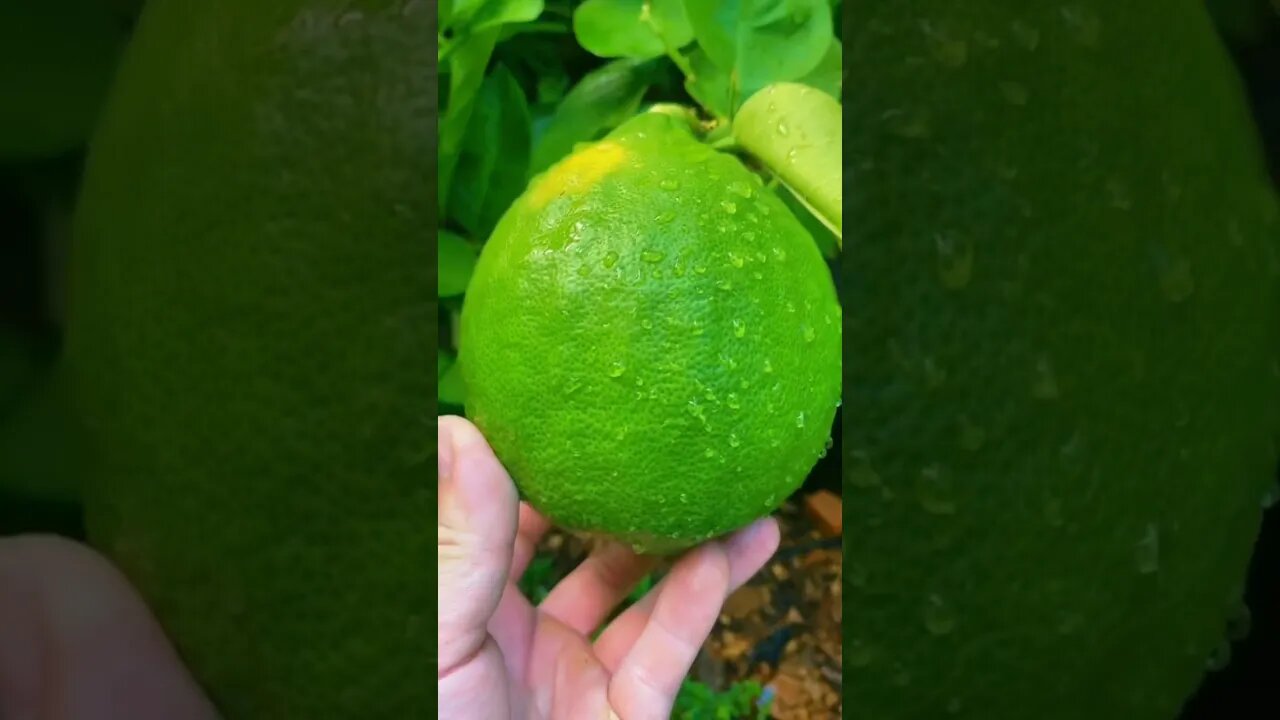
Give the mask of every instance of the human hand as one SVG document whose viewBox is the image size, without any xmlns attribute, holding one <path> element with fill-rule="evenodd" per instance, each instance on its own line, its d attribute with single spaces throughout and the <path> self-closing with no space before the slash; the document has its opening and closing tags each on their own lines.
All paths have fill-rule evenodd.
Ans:
<svg viewBox="0 0 1280 720">
<path fill-rule="evenodd" d="M 439 715 L 456 719 L 535 718 L 542 720 L 668 720 L 677 693 L 729 594 L 757 572 L 777 549 L 780 534 L 775 520 L 767 517 L 723 540 L 711 541 L 687 553 L 645 597 L 622 613 L 593 641 L 590 636 L 655 563 L 617 543 L 596 552 L 553 589 L 536 609 L 516 586 L 549 522 L 520 501 L 513 483 L 477 429 L 460 417 L 441 417 L 438 426 L 439 489 L 438 538 L 439 579 L 438 656 Z"/>
<path fill-rule="evenodd" d="M 39 720 L 216 720 L 215 710 L 183 666 L 147 607 L 122 575 L 105 558 L 84 545 L 56 536 L 27 535 L 0 539 L 0 718 Z"/>
</svg>

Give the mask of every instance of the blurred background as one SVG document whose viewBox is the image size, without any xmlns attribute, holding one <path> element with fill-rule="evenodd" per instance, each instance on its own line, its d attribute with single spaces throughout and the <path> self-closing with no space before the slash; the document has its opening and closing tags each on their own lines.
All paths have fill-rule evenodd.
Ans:
<svg viewBox="0 0 1280 720">
<path fill-rule="evenodd" d="M 0 535 L 39 530 L 81 538 L 73 455 L 65 445 L 66 430 L 57 412 L 57 387 L 47 382 L 47 372 L 59 350 L 63 274 L 70 246 L 70 221 L 87 141 L 141 0 L 0 0 Z M 786 533 L 783 551 L 763 575 L 733 598 L 695 671 L 689 694 L 732 693 L 744 678 L 743 697 L 772 699 L 780 717 L 831 717 L 839 690 L 840 606 L 839 453 L 832 453 L 815 468 L 806 484 L 781 513 Z M 1280 677 L 1280 506 L 1269 510 L 1253 562 L 1246 597 L 1252 611 L 1249 623 L 1185 709 L 1181 720 L 1229 720 L 1280 717 L 1280 696 L 1273 686 Z M 1250 95 L 1274 179 L 1280 184 L 1280 0 L 1206 0 Z M 523 583 L 535 598 L 591 549 L 579 538 L 553 533 Z M 833 436 L 841 437 L 838 417 Z"/>
</svg>

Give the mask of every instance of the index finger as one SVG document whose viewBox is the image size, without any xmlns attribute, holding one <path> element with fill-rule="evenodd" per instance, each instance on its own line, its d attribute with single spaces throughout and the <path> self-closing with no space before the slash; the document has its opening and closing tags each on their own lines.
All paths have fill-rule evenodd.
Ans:
<svg viewBox="0 0 1280 720">
<path fill-rule="evenodd" d="M 665 587 L 658 593 L 649 621 L 619 666 L 610 683 L 609 694 L 610 704 L 629 720 L 666 720 L 670 715 L 674 699 L 697 654 L 713 627 L 728 593 L 731 580 L 730 564 L 722 543 L 714 542 L 701 546 L 679 561 L 665 579 Z"/>
</svg>

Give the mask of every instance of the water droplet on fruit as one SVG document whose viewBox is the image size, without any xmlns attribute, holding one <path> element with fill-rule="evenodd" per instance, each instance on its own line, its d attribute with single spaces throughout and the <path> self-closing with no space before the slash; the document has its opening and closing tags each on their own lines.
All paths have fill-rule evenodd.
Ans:
<svg viewBox="0 0 1280 720">
<path fill-rule="evenodd" d="M 1127 184 L 1123 181 L 1117 178 L 1109 178 L 1105 184 L 1105 190 L 1110 206 L 1123 211 L 1127 211 L 1131 209 L 1132 205 L 1131 193 Z"/>
<path fill-rule="evenodd" d="M 869 575 L 867 568 L 863 564 L 856 562 L 849 562 L 846 571 L 848 579 L 852 586 L 856 588 L 862 588 L 866 586 Z"/>
<path fill-rule="evenodd" d="M 854 488 L 868 489 L 878 487 L 882 484 L 881 477 L 872 465 L 868 453 L 863 450 L 855 450 L 849 454 L 853 463 L 850 474 L 850 482 Z"/>
<path fill-rule="evenodd" d="M 1090 10 L 1078 4 L 1062 6 L 1060 13 L 1069 30 L 1078 42 L 1083 45 L 1092 46 L 1097 44 L 1100 36 L 1101 24 L 1099 18 Z"/>
<path fill-rule="evenodd" d="M 690 400 L 686 408 L 692 416 L 705 423 L 706 421 L 705 412 L 700 403 L 696 400 Z"/>
<path fill-rule="evenodd" d="M 945 381 L 946 377 L 946 371 L 939 367 L 935 359 L 931 357 L 928 357 L 923 360 L 923 368 L 926 385 L 931 390 L 941 387 Z"/>
<path fill-rule="evenodd" d="M 652 329 L 653 325 L 652 321 L 646 318 L 641 321 L 641 327 L 645 329 Z"/>
<path fill-rule="evenodd" d="M 729 393 L 726 398 L 726 405 L 730 408 L 736 410 L 740 408 L 740 399 L 736 393 Z"/>
<path fill-rule="evenodd" d="M 613 251 L 608 251 L 604 257 L 602 263 L 605 268 L 612 268 L 617 264 L 618 258 L 618 254 Z"/>
<path fill-rule="evenodd" d="M 1062 513 L 1063 511 L 1063 504 L 1060 498 L 1050 497 L 1045 499 L 1042 511 L 1047 524 L 1052 527 L 1061 527 L 1064 521 Z"/>
<path fill-rule="evenodd" d="M 796 428 L 803 428 L 805 425 L 805 413 L 802 411 L 797 414 L 795 421 Z"/>
<path fill-rule="evenodd" d="M 754 192 L 750 185 L 745 182 L 738 180 L 731 182 L 729 186 L 730 191 L 738 195 L 743 198 L 751 198 Z"/>
<path fill-rule="evenodd" d="M 890 132 L 899 137 L 906 139 L 921 139 L 929 137 L 931 133 L 930 125 L 927 116 L 920 112 L 910 112 L 900 109 L 892 109 L 882 113 L 881 118 L 889 128 Z"/>
<path fill-rule="evenodd" d="M 763 363 L 763 372 L 768 374 L 773 372 L 773 368 L 770 360 L 766 358 Z"/>
<path fill-rule="evenodd" d="M 966 64 L 968 56 L 968 45 L 964 40 L 952 37 L 945 33 L 935 28 L 927 21 L 922 21 L 921 26 L 929 41 L 930 49 L 936 61 L 946 67 L 953 68 L 960 68 Z"/>
<path fill-rule="evenodd" d="M 732 323 L 734 331 L 734 336 L 737 338 L 741 338 L 745 337 L 746 331 L 745 323 L 739 319 L 734 319 Z"/>
<path fill-rule="evenodd" d="M 655 222 L 660 225 L 668 224 L 674 220 L 676 216 L 674 211 L 667 210 L 659 213 L 655 218 Z"/>
<path fill-rule="evenodd" d="M 728 438 L 728 443 L 730 446 L 735 448 L 740 446 L 741 442 L 739 438 L 736 434 L 731 433 Z"/>
<path fill-rule="evenodd" d="M 681 493 L 679 494 L 679 498 L 681 503 L 687 503 L 688 501 L 688 497 L 687 493 Z"/>
<path fill-rule="evenodd" d="M 737 207 L 735 203 L 727 200 L 720 203 L 721 208 L 727 213 L 731 215 L 737 213 Z"/>
<path fill-rule="evenodd" d="M 797 161 L 798 157 L 798 148 L 793 148 L 787 151 L 786 158 L 786 162 L 789 164 L 793 164 Z"/>
<path fill-rule="evenodd" d="M 707 272 L 707 267 L 700 265 L 696 265 L 693 269 L 696 274 L 701 275 L 705 275 Z"/>
<path fill-rule="evenodd" d="M 1231 643 L 1224 639 L 1215 647 L 1206 660 L 1205 666 L 1207 671 L 1214 672 L 1218 672 L 1224 669 L 1230 664 L 1232 654 Z"/>
<path fill-rule="evenodd" d="M 816 339 L 816 335 L 815 331 L 810 325 L 804 324 L 802 332 L 805 342 L 812 342 Z"/>
<path fill-rule="evenodd" d="M 1233 642 L 1241 641 L 1247 638 L 1251 630 L 1252 622 L 1252 614 L 1246 603 L 1241 599 L 1237 599 L 1233 604 L 1226 620 L 1226 633 L 1227 639 Z"/>
<path fill-rule="evenodd" d="M 617 378 L 621 376 L 625 373 L 625 365 L 620 361 L 615 361 L 610 367 L 608 371 L 608 375 L 613 378 Z"/>
<path fill-rule="evenodd" d="M 1271 486 L 1263 495 L 1261 501 L 1261 507 L 1264 509 L 1271 509 L 1280 499 L 1280 480 Z"/>
<path fill-rule="evenodd" d="M 579 266 L 576 271 L 578 276 L 583 277 L 588 276 L 589 272 L 589 267 L 585 264 Z"/>
<path fill-rule="evenodd" d="M 849 661 L 852 666 L 856 668 L 862 668 L 870 665 L 874 658 L 874 654 L 870 646 L 868 646 L 862 639 L 855 638 L 851 640 L 847 653 Z"/>
<path fill-rule="evenodd" d="M 1190 265 L 1185 258 L 1178 256 L 1164 260 L 1161 264 L 1159 275 L 1160 287 L 1165 298 L 1170 302 L 1179 303 L 1185 300 L 1193 294 L 1195 287 L 1195 282 Z"/>
<path fill-rule="evenodd" d="M 1069 635 L 1073 634 L 1084 625 L 1084 619 L 1079 613 L 1073 612 L 1063 612 L 1059 616 L 1055 624 L 1055 628 L 1058 633 L 1062 635 Z"/>
<path fill-rule="evenodd" d="M 915 489 L 917 499 L 926 512 L 937 515 L 946 515 L 953 514 L 956 509 L 950 479 L 941 466 L 935 464 L 924 467 L 917 478 Z"/>
<path fill-rule="evenodd" d="M 785 122 L 780 120 L 776 126 L 777 135 L 785 137 L 789 134 L 789 129 Z"/>
<path fill-rule="evenodd" d="M 1050 361 L 1047 356 L 1042 356 L 1037 359 L 1033 369 L 1033 374 L 1031 394 L 1037 399 L 1046 400 L 1057 398 L 1059 394 L 1059 389 L 1056 374 Z"/>
<path fill-rule="evenodd" d="M 658 263 L 664 258 L 664 254 L 662 252 L 654 250 L 645 250 L 641 252 L 640 257 L 643 262 L 650 263 Z"/>
<path fill-rule="evenodd" d="M 771 250 L 772 254 L 778 261 L 782 261 L 786 259 L 787 255 L 784 249 L 775 245 Z"/>
<path fill-rule="evenodd" d="M 1029 92 L 1025 86 L 1017 82 L 1011 81 L 1004 81 L 999 84 L 1000 91 L 1007 103 L 1016 106 L 1023 106 L 1027 104 L 1029 97 Z"/>
<path fill-rule="evenodd" d="M 955 628 L 956 620 L 954 612 L 948 604 L 937 594 L 928 596 L 923 611 L 924 623 L 928 632 L 934 635 L 947 635 Z"/>
<path fill-rule="evenodd" d="M 704 450 L 704 457 L 710 459 L 715 457 L 716 453 L 714 449 L 709 447 Z"/>
<path fill-rule="evenodd" d="M 974 257 L 974 249 L 970 242 L 949 233 L 938 233 L 934 238 L 937 255 L 937 272 L 942 283 L 947 289 L 956 290 L 966 287 L 971 280 Z"/>
<path fill-rule="evenodd" d="M 732 282 L 726 279 L 721 279 L 716 284 L 717 288 L 721 290 L 726 291 L 732 290 L 733 287 Z"/>
<path fill-rule="evenodd" d="M 680 185 L 678 180 L 670 178 L 665 178 L 659 181 L 659 187 L 664 190 L 673 191 L 679 189 Z"/>
<path fill-rule="evenodd" d="M 979 426 L 971 422 L 968 417 L 962 415 L 959 419 L 959 436 L 958 440 L 960 447 L 971 452 L 975 452 L 981 448 L 985 442 L 986 436 L 985 430 Z"/>
<path fill-rule="evenodd" d="M 1016 42 L 1026 50 L 1033 51 L 1037 48 L 1040 40 L 1040 34 L 1039 30 L 1028 24 L 1022 21 L 1014 21 L 1011 26 L 1011 32 Z"/>
<path fill-rule="evenodd" d="M 1135 563 L 1139 573 L 1144 574 L 1151 574 L 1157 572 L 1159 565 L 1159 530 L 1155 523 L 1148 523 L 1145 527 L 1140 538 L 1135 545 L 1134 553 Z"/>
<path fill-rule="evenodd" d="M 732 250 L 727 254 L 731 264 L 736 268 L 740 268 L 744 266 L 744 258 Z"/>
</svg>

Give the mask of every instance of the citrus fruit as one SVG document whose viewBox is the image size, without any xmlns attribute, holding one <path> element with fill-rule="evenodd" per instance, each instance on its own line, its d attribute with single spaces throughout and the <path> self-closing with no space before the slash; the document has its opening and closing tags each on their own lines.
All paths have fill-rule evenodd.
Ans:
<svg viewBox="0 0 1280 720">
<path fill-rule="evenodd" d="M 654 553 L 675 550 L 737 528 L 777 507 L 802 481 L 825 448 L 840 395 L 840 312 L 831 275 L 812 239 L 778 199 L 739 160 L 696 141 L 683 119 L 653 111 L 633 118 L 601 141 L 579 149 L 535 179 L 507 212 L 482 251 L 463 306 L 459 361 L 467 389 L 467 409 L 532 505 L 565 527 L 608 534 Z"/>
<path fill-rule="evenodd" d="M 844 685 L 850 707 L 877 720 L 980 718 L 1172 720 L 1208 668 L 1219 666 L 1241 611 L 1241 594 L 1266 488 L 1274 477 L 1280 396 L 1280 237 L 1276 203 L 1240 84 L 1200 2 L 1056 3 L 980 0 L 966 3 L 872 3 L 860 5 L 849 26 L 848 227 L 849 356 L 844 368 L 850 408 L 842 461 L 848 477 Z"/>
<path fill-rule="evenodd" d="M 337 717 L 427 717 L 432 701 L 429 609 L 435 598 L 430 567 L 432 419 L 422 406 L 431 389 L 431 199 L 434 85 L 429 83 L 431 6 L 420 2 L 312 0 L 203 2 L 168 0 L 146 3 L 91 146 L 76 222 L 65 368 L 87 428 L 86 520 L 90 542 L 110 555 L 139 588 L 187 663 L 229 720 Z"/>
</svg>

